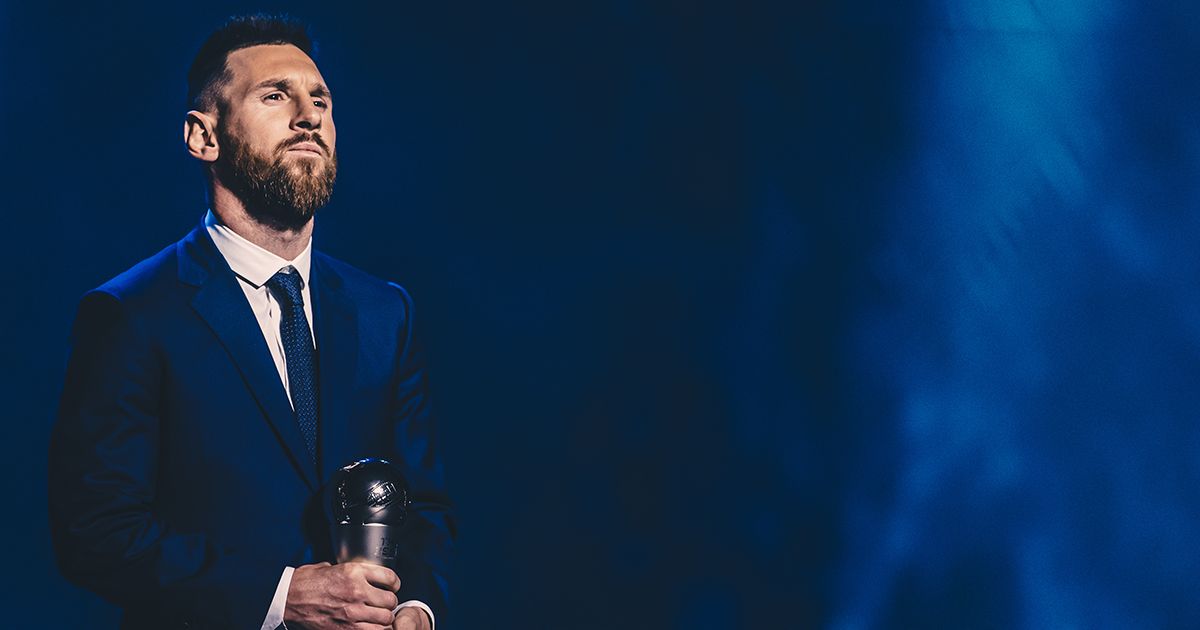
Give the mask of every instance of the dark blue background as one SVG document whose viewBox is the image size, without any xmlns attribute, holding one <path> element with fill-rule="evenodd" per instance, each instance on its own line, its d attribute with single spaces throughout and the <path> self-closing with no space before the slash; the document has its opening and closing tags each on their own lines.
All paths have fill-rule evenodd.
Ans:
<svg viewBox="0 0 1200 630">
<path fill-rule="evenodd" d="M 322 71 L 336 93 L 341 172 L 333 203 L 318 215 L 317 247 L 411 289 L 431 353 L 446 467 L 462 525 L 453 628 L 901 628 L 1194 627 L 1200 623 L 1200 390 L 1199 127 L 1200 13 L 1186 3 L 866 1 L 853 2 L 540 2 L 189 4 L 0 3 L 0 134 L 5 283 L 5 515 L 4 627 L 115 627 L 116 611 L 58 577 L 45 529 L 45 454 L 78 296 L 184 234 L 203 214 L 202 176 L 181 146 L 186 66 L 205 35 L 231 13 L 287 9 L 314 25 Z"/>
</svg>

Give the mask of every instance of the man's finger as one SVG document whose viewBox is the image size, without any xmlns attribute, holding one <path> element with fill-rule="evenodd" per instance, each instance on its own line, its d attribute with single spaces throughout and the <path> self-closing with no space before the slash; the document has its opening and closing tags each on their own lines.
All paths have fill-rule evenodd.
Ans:
<svg viewBox="0 0 1200 630">
<path fill-rule="evenodd" d="M 393 623 L 392 630 L 416 630 L 425 626 L 423 625 L 426 619 L 424 612 L 419 611 L 412 609 L 402 609 Z"/>
<path fill-rule="evenodd" d="M 348 614 L 349 620 L 360 623 L 380 625 L 386 627 L 390 626 L 393 620 L 393 616 L 390 610 L 368 606 L 364 604 L 350 606 L 345 609 Z"/>
<path fill-rule="evenodd" d="M 378 588 L 371 588 L 367 594 L 366 603 L 371 606 L 377 608 L 385 609 L 391 612 L 398 605 L 399 601 L 396 595 L 391 591 Z"/>
<path fill-rule="evenodd" d="M 366 565 L 367 569 L 364 569 L 364 575 L 370 584 L 394 592 L 399 590 L 401 583 L 399 578 L 394 571 L 386 567 L 374 565 Z"/>
</svg>

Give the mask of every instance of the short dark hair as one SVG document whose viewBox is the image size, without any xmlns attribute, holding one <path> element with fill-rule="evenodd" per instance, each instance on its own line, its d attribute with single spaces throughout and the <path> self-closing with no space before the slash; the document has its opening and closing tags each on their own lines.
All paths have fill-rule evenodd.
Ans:
<svg viewBox="0 0 1200 630">
<path fill-rule="evenodd" d="M 306 54 L 313 58 L 315 47 L 304 24 L 286 15 L 255 14 L 231 17 L 225 24 L 209 36 L 199 50 L 188 73 L 188 103 L 191 108 L 203 111 L 210 111 L 219 106 L 219 91 L 230 79 L 226 64 L 227 58 L 230 53 L 243 48 L 260 45 L 294 45 Z"/>
</svg>

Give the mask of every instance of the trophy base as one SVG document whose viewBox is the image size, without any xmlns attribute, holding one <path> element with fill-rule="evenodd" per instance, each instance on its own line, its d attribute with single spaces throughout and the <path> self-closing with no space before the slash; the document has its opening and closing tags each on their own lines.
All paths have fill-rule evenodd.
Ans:
<svg viewBox="0 0 1200 630">
<path fill-rule="evenodd" d="M 388 567 L 394 570 L 398 570 L 399 527 L 377 523 L 366 524 L 340 524 L 336 526 L 334 543 L 338 563 L 353 561 L 365 562 Z"/>
</svg>

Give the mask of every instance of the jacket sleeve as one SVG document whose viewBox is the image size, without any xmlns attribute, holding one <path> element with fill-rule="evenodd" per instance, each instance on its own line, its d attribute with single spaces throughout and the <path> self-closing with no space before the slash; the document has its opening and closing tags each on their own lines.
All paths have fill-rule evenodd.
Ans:
<svg viewBox="0 0 1200 630">
<path fill-rule="evenodd" d="M 230 548 L 202 533 L 177 531 L 155 514 L 156 478 L 163 407 L 161 394 L 166 365 L 151 333 L 116 295 L 96 290 L 83 297 L 73 330 L 71 356 L 49 453 L 49 517 L 52 538 L 61 572 L 71 581 L 124 608 L 158 613 L 182 626 L 256 628 L 262 623 L 283 567 L 254 557 L 252 550 Z"/>
<path fill-rule="evenodd" d="M 412 299 L 402 287 L 392 284 L 401 294 L 404 310 L 399 329 L 393 417 L 395 447 L 411 489 L 414 517 L 406 525 L 401 546 L 401 589 L 398 595 L 400 601 L 417 599 L 430 607 L 439 623 L 444 623 L 448 599 L 448 576 L 456 527 L 451 504 L 446 493 L 441 461 L 437 449 L 434 416 L 431 409 L 426 366 L 422 350 L 414 333 Z"/>
</svg>

